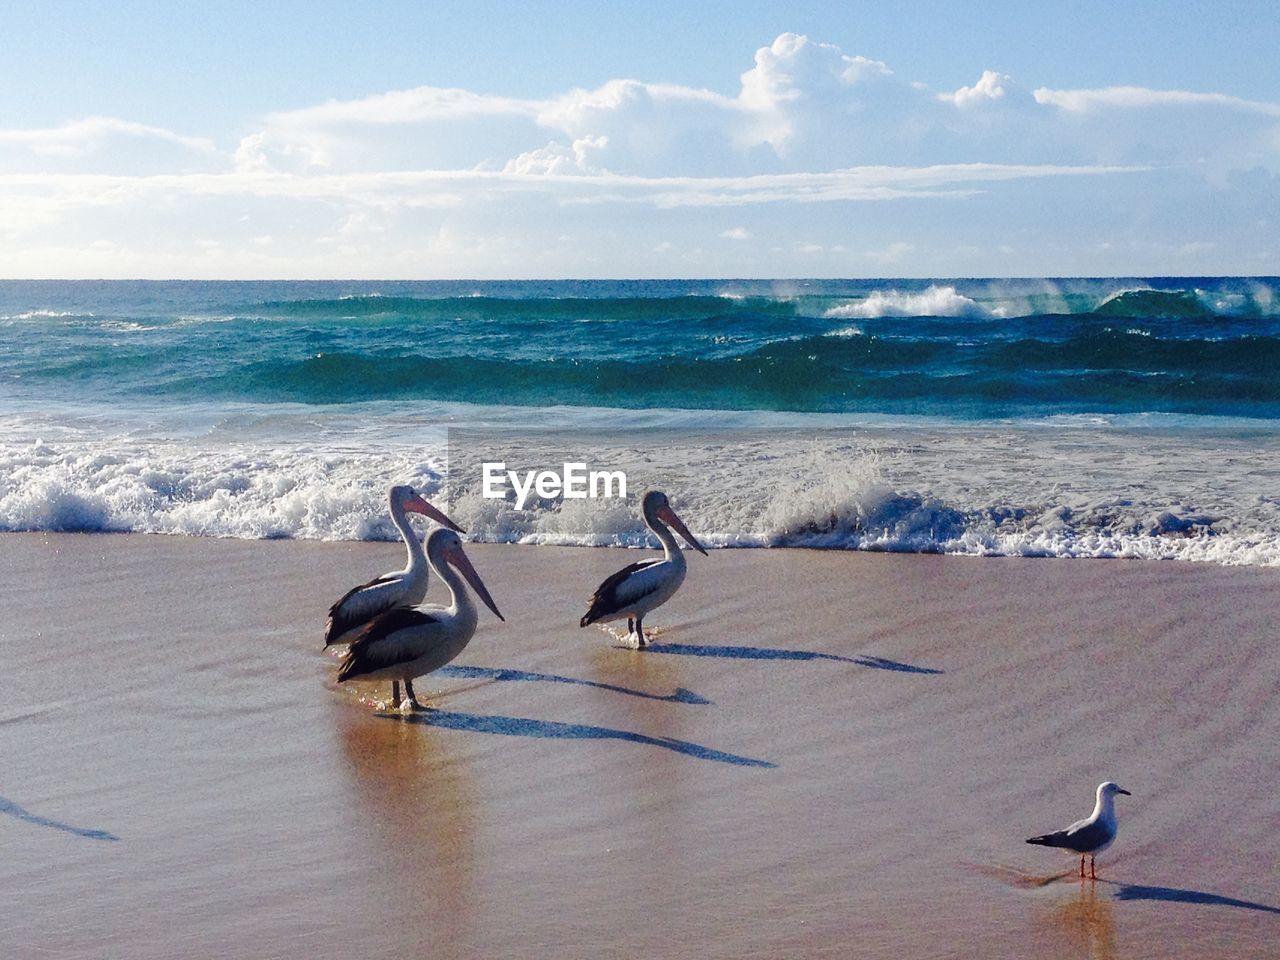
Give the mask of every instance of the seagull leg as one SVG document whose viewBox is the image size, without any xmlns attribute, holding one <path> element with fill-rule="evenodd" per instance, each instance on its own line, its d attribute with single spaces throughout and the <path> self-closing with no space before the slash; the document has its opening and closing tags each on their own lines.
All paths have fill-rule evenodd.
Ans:
<svg viewBox="0 0 1280 960">
<path fill-rule="evenodd" d="M 392 703 L 393 709 L 398 709 L 401 702 L 400 685 L 398 680 L 393 680 L 392 687 Z"/>
<path fill-rule="evenodd" d="M 413 689 L 411 678 L 406 678 L 405 683 L 405 687 L 408 701 L 414 710 L 418 710 L 422 709 L 421 704 L 417 701 L 415 693 Z"/>
</svg>

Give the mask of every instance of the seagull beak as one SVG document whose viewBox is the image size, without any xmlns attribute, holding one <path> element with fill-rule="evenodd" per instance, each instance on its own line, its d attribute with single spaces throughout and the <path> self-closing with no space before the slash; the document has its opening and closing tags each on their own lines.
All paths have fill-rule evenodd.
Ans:
<svg viewBox="0 0 1280 960">
<path fill-rule="evenodd" d="M 458 533 L 465 533 L 465 530 L 455 523 L 439 510 L 420 496 L 415 495 L 405 503 L 405 510 L 409 512 L 417 512 Z"/>
<path fill-rule="evenodd" d="M 670 507 L 668 506 L 657 511 L 657 516 L 669 524 L 692 546 L 705 556 L 707 552 Z"/>
<path fill-rule="evenodd" d="M 494 601 L 469 560 L 460 548 L 447 553 L 447 559 L 460 571 L 476 593 L 486 605 L 501 621 L 505 622 Z"/>
</svg>

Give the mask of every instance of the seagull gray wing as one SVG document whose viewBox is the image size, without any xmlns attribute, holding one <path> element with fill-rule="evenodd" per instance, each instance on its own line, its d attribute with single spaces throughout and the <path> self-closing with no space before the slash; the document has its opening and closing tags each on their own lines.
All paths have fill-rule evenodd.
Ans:
<svg viewBox="0 0 1280 960">
<path fill-rule="evenodd" d="M 1088 853 L 1101 847 L 1113 838 L 1113 832 L 1104 821 L 1083 820 L 1065 829 L 1041 836 L 1028 839 L 1027 843 L 1067 849 L 1080 853 Z"/>
</svg>

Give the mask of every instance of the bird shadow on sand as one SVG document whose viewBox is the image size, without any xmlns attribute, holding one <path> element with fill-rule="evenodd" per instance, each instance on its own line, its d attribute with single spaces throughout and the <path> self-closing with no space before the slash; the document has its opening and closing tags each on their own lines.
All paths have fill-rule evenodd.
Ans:
<svg viewBox="0 0 1280 960">
<path fill-rule="evenodd" d="M 1030 874 L 1016 868 L 1000 865 L 987 865 L 969 864 L 971 868 L 1013 886 L 1025 888 L 1041 888 L 1060 881 L 1077 881 L 1080 885 L 1091 884 L 1105 885 L 1116 888 L 1112 899 L 1119 901 L 1151 901 L 1185 903 L 1215 906 L 1225 906 L 1276 914 L 1280 914 L 1280 907 L 1233 898 L 1204 891 L 1125 883 L 1117 880 L 1082 878 L 1074 869 L 1047 875 Z"/>
<path fill-rule="evenodd" d="M 586 686 L 635 697 L 663 702 L 708 705 L 712 702 L 685 688 L 677 688 L 673 693 L 665 695 L 654 694 L 618 685 L 570 677 L 512 669 L 453 665 L 447 665 L 435 671 L 435 676 L 483 679 L 498 681 L 545 682 Z"/>
<path fill-rule="evenodd" d="M 661 748 L 698 759 L 748 767 L 775 768 L 775 763 L 720 751 L 693 742 L 664 737 L 657 737 L 619 729 L 592 725 L 493 715 L 485 715 L 429 708 L 412 714 L 376 714 L 381 718 L 460 731 L 541 739 L 575 739 L 618 740 Z"/>
<path fill-rule="evenodd" d="M 1131 884 L 1108 880 L 1096 881 L 1116 887 L 1113 899 L 1121 901 L 1151 901 L 1185 903 L 1214 906 L 1224 906 L 1257 911 L 1274 914 L 1280 914 L 1280 907 L 1225 896 L 1204 891 L 1158 886 Z"/>
<path fill-rule="evenodd" d="M 87 839 L 93 839 L 107 841 L 117 841 L 121 839 L 107 831 L 79 827 L 39 815 L 31 812 L 10 800 L 0 797 L 0 813 L 6 814 L 28 823 L 57 830 Z"/>
<path fill-rule="evenodd" d="M 942 674 L 942 670 L 919 666 L 875 656 L 861 656 L 849 657 L 813 651 L 747 646 L 737 646 L 663 643 L 656 642 L 641 648 L 646 653 L 668 654 L 701 657 L 715 657 L 740 660 L 833 661 L 853 664 L 864 667 L 906 673 L 932 675 Z"/>
</svg>

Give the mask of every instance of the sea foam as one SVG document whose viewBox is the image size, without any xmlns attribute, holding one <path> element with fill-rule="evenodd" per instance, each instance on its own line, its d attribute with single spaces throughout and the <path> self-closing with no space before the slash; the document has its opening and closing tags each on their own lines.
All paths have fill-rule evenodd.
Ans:
<svg viewBox="0 0 1280 960">
<path fill-rule="evenodd" d="M 471 540 L 533 544 L 655 546 L 634 508 L 639 492 L 652 485 L 667 490 L 680 514 L 707 547 L 804 547 L 977 555 L 1165 558 L 1262 565 L 1280 565 L 1280 499 L 1256 494 L 1258 476 L 1280 476 L 1280 442 L 1255 435 L 1209 438 L 1199 451 L 1179 436 L 1077 424 L 1058 429 L 865 428 L 853 430 L 676 431 L 590 438 L 597 464 L 629 473 L 629 498 L 570 501 L 534 499 L 518 510 L 513 498 L 485 499 L 459 450 L 411 444 L 390 451 L 362 441 L 330 445 L 276 438 L 229 439 L 224 431 L 199 443 L 76 438 L 0 444 L 0 531 L 127 531 L 254 539 L 392 540 L 399 536 L 386 515 L 385 488 L 393 482 L 411 482 L 467 529 Z M 524 431 L 511 430 L 496 441 L 515 463 L 554 463 Z M 1249 453 L 1255 479 L 1223 480 L 1211 467 Z M 1121 481 L 1117 463 L 1133 469 L 1132 481 Z"/>
</svg>

